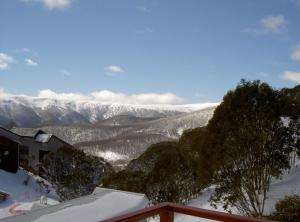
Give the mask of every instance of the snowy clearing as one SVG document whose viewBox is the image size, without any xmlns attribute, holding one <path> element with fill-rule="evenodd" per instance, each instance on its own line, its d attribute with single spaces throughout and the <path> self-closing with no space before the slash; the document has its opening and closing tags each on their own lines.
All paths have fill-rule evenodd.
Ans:
<svg viewBox="0 0 300 222">
<path fill-rule="evenodd" d="M 124 160 L 128 159 L 128 156 L 120 154 L 115 152 L 109 151 L 99 151 L 98 153 L 97 151 L 97 156 L 100 157 L 104 158 L 105 160 L 109 162 L 113 162 L 119 160 Z"/>
</svg>

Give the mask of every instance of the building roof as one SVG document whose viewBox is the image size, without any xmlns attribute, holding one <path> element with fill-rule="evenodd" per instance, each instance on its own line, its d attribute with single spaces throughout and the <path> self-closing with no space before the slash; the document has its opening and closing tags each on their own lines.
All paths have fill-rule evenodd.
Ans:
<svg viewBox="0 0 300 222">
<path fill-rule="evenodd" d="M 80 222 L 84 221 L 87 222 L 96 222 L 111 218 L 112 217 L 128 213 L 134 211 L 142 209 L 148 206 L 148 200 L 146 196 L 142 194 L 121 191 L 101 188 L 95 190 L 93 194 L 68 201 L 52 206 L 36 210 L 20 215 L 10 217 L 0 220 L 0 222 L 53 222 L 51 221 L 60 222 L 67 222 L 65 221 Z"/>
<path fill-rule="evenodd" d="M 14 127 L 10 130 L 14 133 L 24 137 L 34 137 L 38 134 L 41 133 L 45 133 L 45 132 L 39 129 L 27 128 L 20 128 Z"/>
<path fill-rule="evenodd" d="M 48 143 L 52 137 L 53 138 L 54 138 L 66 144 L 66 145 L 70 145 L 67 142 L 52 134 L 49 134 L 43 131 L 44 130 L 29 128 L 20 128 L 14 127 L 11 131 L 4 128 L 2 128 L 20 137 L 28 137 L 32 138 L 37 142 L 44 143 Z"/>
<path fill-rule="evenodd" d="M 2 135 L 1 131 L 2 132 L 3 131 L 7 133 L 9 135 L 8 138 L 9 139 L 14 142 L 19 143 L 20 143 L 20 140 L 21 136 L 17 134 L 16 133 L 9 130 L 5 128 L 0 126 L 0 136 L 8 137 L 6 136 L 8 135 Z"/>
</svg>

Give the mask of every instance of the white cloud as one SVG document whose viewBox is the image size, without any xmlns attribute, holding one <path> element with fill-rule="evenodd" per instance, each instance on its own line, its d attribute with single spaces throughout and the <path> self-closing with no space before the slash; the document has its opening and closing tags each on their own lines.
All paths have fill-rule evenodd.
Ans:
<svg viewBox="0 0 300 222">
<path fill-rule="evenodd" d="M 105 69 L 111 72 L 116 73 L 121 73 L 125 72 L 124 69 L 119 66 L 113 65 L 111 65 L 105 68 Z"/>
<path fill-rule="evenodd" d="M 282 76 L 283 79 L 288 80 L 294 82 L 298 84 L 300 84 L 300 72 L 287 71 L 286 70 Z"/>
<path fill-rule="evenodd" d="M 7 98 L 7 96 L 3 88 L 0 88 L 0 100 L 5 100 L 3 99 Z"/>
<path fill-rule="evenodd" d="M 0 100 L 11 98 L 16 96 L 20 96 L 29 98 L 34 99 L 42 99 L 40 98 L 54 99 L 60 101 L 66 100 L 69 101 L 84 101 L 97 102 L 107 104 L 124 104 L 143 105 L 164 104 L 168 105 L 183 104 L 186 100 L 172 93 L 149 93 L 133 94 L 129 94 L 114 92 L 108 90 L 96 91 L 88 94 L 76 93 L 58 93 L 53 91 L 49 89 L 40 90 L 36 96 L 16 95 L 5 92 L 4 90 L 0 88 Z"/>
<path fill-rule="evenodd" d="M 71 1 L 69 0 L 43 0 L 44 5 L 48 8 L 51 9 L 56 9 L 54 8 L 60 9 L 64 9 L 66 8 L 70 5 Z"/>
<path fill-rule="evenodd" d="M 299 45 L 298 44 L 291 55 L 291 58 L 294 60 L 300 61 L 300 44 Z"/>
<path fill-rule="evenodd" d="M 256 34 L 277 33 L 281 33 L 287 27 L 288 23 L 284 16 L 280 15 L 275 16 L 269 15 L 270 16 L 263 17 L 259 22 L 259 27 L 255 28 L 248 28 L 243 31 Z"/>
<path fill-rule="evenodd" d="M 15 61 L 14 58 L 4 53 L 0 53 L 0 70 L 4 70 L 9 68 L 10 64 L 14 62 Z"/>
<path fill-rule="evenodd" d="M 72 74 L 72 73 L 64 69 L 61 69 L 60 72 L 61 73 L 66 76 L 71 76 Z"/>
<path fill-rule="evenodd" d="M 25 61 L 25 65 L 30 66 L 38 66 L 38 63 L 32 60 L 33 59 L 28 59 L 28 58 L 23 61 Z"/>
<path fill-rule="evenodd" d="M 111 91 L 105 90 L 101 90 L 103 91 L 94 92 L 90 94 L 97 100 L 104 103 L 111 103 L 132 104 L 182 104 L 184 101 L 184 99 L 172 93 L 149 93 L 135 94 L 129 95 L 122 93 L 116 93 Z"/>
<path fill-rule="evenodd" d="M 11 99 L 16 96 L 24 97 L 28 97 L 28 96 L 21 94 L 19 94 L 17 95 L 6 92 L 3 88 L 0 88 L 0 101 L 3 100 Z"/>
<path fill-rule="evenodd" d="M 285 26 L 286 28 L 287 22 L 283 15 L 278 15 L 276 16 L 269 16 L 262 18 L 260 22 L 263 27 L 265 31 L 270 32 L 277 33 L 281 31 Z"/>
<path fill-rule="evenodd" d="M 55 9 L 63 9 L 67 8 L 71 4 L 71 0 L 22 0 L 20 1 L 27 2 L 39 2 L 41 3 L 50 10 Z"/>
<path fill-rule="evenodd" d="M 88 100 L 91 98 L 88 96 L 86 96 L 80 93 L 57 93 L 49 89 L 44 89 L 46 90 L 40 90 L 38 93 L 37 97 L 40 98 L 44 98 L 60 100 L 71 100 L 75 101 L 82 100 Z"/>
</svg>

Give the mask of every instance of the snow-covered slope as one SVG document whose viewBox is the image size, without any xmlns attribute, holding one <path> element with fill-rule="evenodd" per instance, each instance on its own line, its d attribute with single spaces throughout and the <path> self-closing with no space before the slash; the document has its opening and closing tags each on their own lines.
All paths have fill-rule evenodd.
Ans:
<svg viewBox="0 0 300 222">
<path fill-rule="evenodd" d="M 269 191 L 267 195 L 267 199 L 265 207 L 265 214 L 267 215 L 274 211 L 274 207 L 277 202 L 282 199 L 286 196 L 293 195 L 295 194 L 300 195 L 300 164 L 298 164 L 296 168 L 293 169 L 285 175 L 280 179 L 276 180 L 271 183 Z M 214 192 L 214 188 L 207 188 L 200 196 L 190 201 L 188 205 L 191 206 L 205 209 L 214 210 L 225 212 L 220 204 L 216 206 L 219 207 L 216 209 L 210 206 L 209 199 Z M 179 214 L 175 218 L 175 222 L 189 222 L 212 221 L 198 218 Z M 233 208 L 233 213 L 238 213 Z"/>
<path fill-rule="evenodd" d="M 45 99 L 25 96 L 12 96 L 10 97 L 0 99 L 0 125 L 6 126 L 10 124 L 14 124 L 20 127 L 33 127 L 48 124 L 73 124 L 78 123 L 82 124 L 93 123 L 119 115 L 130 115 L 138 117 L 166 117 L 198 110 L 218 105 L 217 103 L 190 104 L 182 105 L 144 105 L 122 104 L 107 104 L 96 101 L 85 100 L 81 101 L 67 100 Z"/>
<path fill-rule="evenodd" d="M 8 199 L 0 203 L 0 218 L 11 216 L 18 212 L 30 210 L 32 209 L 33 205 L 38 206 L 41 195 L 45 195 L 52 198 L 50 200 L 48 197 L 48 204 L 55 204 L 59 202 L 55 201 L 57 197 L 54 188 L 46 181 L 39 177 L 37 177 L 23 170 L 19 170 L 16 174 L 7 172 L 3 170 L 0 170 L 0 190 L 4 191 L 10 195 Z"/>
</svg>

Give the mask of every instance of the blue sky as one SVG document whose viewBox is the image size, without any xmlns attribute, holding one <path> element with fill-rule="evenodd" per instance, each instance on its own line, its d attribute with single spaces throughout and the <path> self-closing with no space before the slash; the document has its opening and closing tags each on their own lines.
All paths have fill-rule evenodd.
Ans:
<svg viewBox="0 0 300 222">
<path fill-rule="evenodd" d="M 166 96 L 165 103 L 188 103 L 220 101 L 225 93 L 239 82 L 241 78 L 263 80 L 277 88 L 294 86 L 300 83 L 300 0 L 231 0 L 225 1 L 211 0 L 64 0 L 0 0 L 0 88 L 7 93 L 15 94 L 38 95 L 39 90 L 50 89 L 48 91 L 57 95 L 71 93 L 86 95 L 97 93 L 113 96 L 119 92 L 126 96 L 139 95 Z"/>
</svg>

